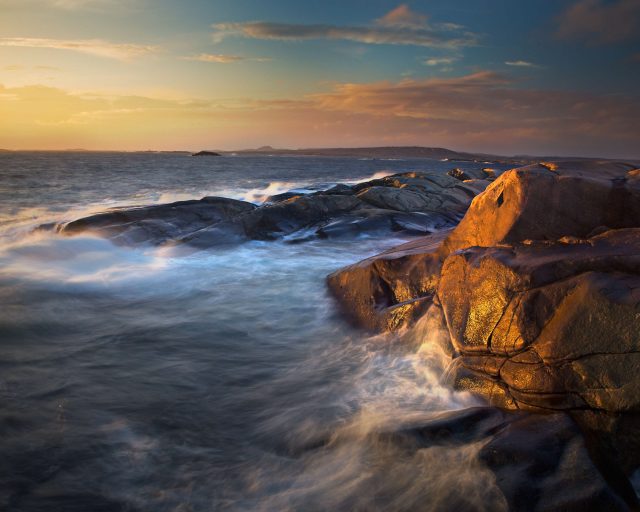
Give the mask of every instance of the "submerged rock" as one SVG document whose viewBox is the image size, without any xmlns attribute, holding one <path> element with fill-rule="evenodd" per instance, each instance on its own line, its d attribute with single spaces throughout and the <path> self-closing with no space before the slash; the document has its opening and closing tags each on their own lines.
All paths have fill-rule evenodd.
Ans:
<svg viewBox="0 0 640 512">
<path fill-rule="evenodd" d="M 119 244 L 185 244 L 198 248 L 206 248 L 252 240 L 273 240 L 285 238 L 292 241 L 303 241 L 312 238 L 339 238 L 400 232 L 410 235 L 425 234 L 457 224 L 473 198 L 490 183 L 484 180 L 474 180 L 462 183 L 454 178 L 439 173 L 404 173 L 350 186 L 341 184 L 324 191 L 308 194 L 289 192 L 268 198 L 268 202 L 260 206 L 224 198 L 205 198 L 199 201 L 186 201 L 163 205 L 118 209 L 80 219 L 58 227 L 60 232 L 70 235 L 88 231 L 110 238 Z"/>
</svg>

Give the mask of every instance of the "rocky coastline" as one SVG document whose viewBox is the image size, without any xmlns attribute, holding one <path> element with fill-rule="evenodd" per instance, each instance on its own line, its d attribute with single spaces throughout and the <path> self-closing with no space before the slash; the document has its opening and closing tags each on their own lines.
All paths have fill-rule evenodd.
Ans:
<svg viewBox="0 0 640 512">
<path fill-rule="evenodd" d="M 480 460 L 493 472 L 510 510 L 638 510 L 639 504 L 631 481 L 640 463 L 640 174 L 637 165 L 611 161 L 567 160 L 532 164 L 496 175 L 486 170 L 442 173 L 404 173 L 353 185 L 342 185 L 310 194 L 287 193 L 269 198 L 263 205 L 217 197 L 152 206 L 116 209 L 55 226 L 62 235 L 95 233 L 123 246 L 144 244 L 201 249 L 238 244 L 250 240 L 284 240 L 293 244 L 321 238 L 352 238 L 360 235 L 401 233 L 416 236 L 415 240 L 330 274 L 327 284 L 345 316 L 357 325 L 372 332 L 407 331 L 420 327 L 426 338 L 418 341 L 439 344 L 452 359 L 444 378 L 453 388 L 471 392 L 485 402 L 481 407 L 448 413 L 430 424 L 400 432 L 379 433 L 412 451 L 428 446 L 478 443 Z"/>
<path fill-rule="evenodd" d="M 452 357 L 445 378 L 455 389 L 469 391 L 483 398 L 489 406 L 525 414 L 529 421 L 572 423 L 586 451 L 580 463 L 571 440 L 558 434 L 552 443 L 519 433 L 523 446 L 518 446 L 493 470 L 513 509 L 540 510 L 634 510 L 638 505 L 627 479 L 640 465 L 640 286 L 640 171 L 634 165 L 614 162 L 569 162 L 535 164 L 506 172 L 475 198 L 461 222 L 451 231 L 402 246 L 329 275 L 327 284 L 351 321 L 374 331 L 408 328 L 420 322 L 428 322 L 431 342 L 440 343 Z M 528 460 L 532 464 L 560 442 L 562 457 L 574 457 L 573 462 L 563 469 L 563 502 L 545 503 L 549 490 L 545 484 L 538 497 L 522 508 L 513 493 L 527 492 L 529 475 L 501 477 L 500 472 Z M 622 501 L 616 505 L 612 497 L 596 506 L 604 490 L 597 482 L 602 476 Z M 586 473 L 588 459 L 598 469 L 585 483 L 577 477 Z M 559 483 L 548 481 L 551 490 Z"/>
</svg>

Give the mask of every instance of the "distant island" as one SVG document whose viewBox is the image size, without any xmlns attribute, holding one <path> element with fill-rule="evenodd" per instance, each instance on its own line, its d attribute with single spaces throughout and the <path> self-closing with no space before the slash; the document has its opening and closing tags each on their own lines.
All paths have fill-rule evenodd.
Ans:
<svg viewBox="0 0 640 512">
<path fill-rule="evenodd" d="M 217 157 L 221 156 L 221 154 L 217 152 L 211 151 L 200 151 L 195 153 L 194 153 L 190 156 L 213 156 Z"/>
<path fill-rule="evenodd" d="M 191 156 L 291 156 L 318 157 L 378 159 L 405 159 L 420 158 L 444 161 L 469 162 L 492 164 L 504 163 L 515 166 L 525 165 L 542 161 L 611 161 L 617 158 L 606 158 L 547 155 L 516 155 L 510 156 L 485 153 L 476 153 L 457 151 L 446 148 L 437 147 L 415 146 L 352 147 L 334 148 L 303 148 L 295 149 L 277 148 L 268 145 L 255 148 L 232 150 L 200 150 L 195 152 L 184 150 L 143 150 L 131 151 L 72 149 L 60 150 L 20 150 L 0 149 L 0 153 L 19 152 L 23 151 L 36 152 L 87 152 L 106 153 L 129 152 L 133 153 L 180 154 Z M 624 158 L 628 161 L 640 166 L 640 160 Z"/>
<path fill-rule="evenodd" d="M 268 146 L 263 146 L 256 149 L 248 149 L 230 152 L 222 151 L 223 154 L 233 153 L 247 155 L 260 155 L 267 154 L 277 156 L 290 155 L 309 156 L 344 157 L 377 158 L 381 159 L 400 158 L 427 158 L 441 160 L 473 161 L 496 160 L 503 160 L 508 157 L 485 154 L 476 154 L 456 151 L 444 148 L 434 147 L 407 146 L 369 147 L 347 148 L 311 148 L 289 149 L 279 149 Z"/>
<path fill-rule="evenodd" d="M 519 164 L 523 165 L 540 161 L 594 160 L 590 158 L 582 158 L 573 156 L 541 155 L 519 155 L 509 156 L 484 153 L 474 153 L 457 151 L 439 147 L 403 146 L 324 148 L 279 149 L 268 146 L 263 146 L 258 148 L 231 151 L 217 150 L 223 156 L 237 155 L 258 156 L 307 156 L 330 157 L 355 157 L 360 158 L 385 159 L 425 158 L 444 161 L 462 161 L 475 162 Z"/>
</svg>

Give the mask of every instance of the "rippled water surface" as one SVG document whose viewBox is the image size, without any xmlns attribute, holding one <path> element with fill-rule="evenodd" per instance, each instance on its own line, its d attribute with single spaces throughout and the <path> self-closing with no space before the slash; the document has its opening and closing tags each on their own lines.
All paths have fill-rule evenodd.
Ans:
<svg viewBox="0 0 640 512">
<path fill-rule="evenodd" d="M 438 383 L 444 360 L 423 329 L 404 334 L 402 342 L 391 336 L 368 337 L 344 324 L 327 293 L 324 280 L 329 272 L 404 241 L 372 238 L 347 241 L 317 241 L 301 244 L 251 242 L 233 249 L 198 252 L 184 257 L 170 257 L 153 248 L 127 249 L 96 237 L 63 238 L 35 227 L 117 205 L 142 204 L 221 194 L 258 202 L 268 194 L 295 188 L 311 190 L 395 172 L 481 165 L 420 160 L 363 160 L 342 158 L 258 157 L 192 158 L 179 154 L 61 153 L 0 153 L 0 470 L 0 509 L 22 511 L 376 510 L 442 509 L 455 497 L 499 510 L 503 505 L 488 474 L 477 464 L 474 445 L 455 448 L 433 447 L 406 454 L 374 434 L 417 424 L 441 412 L 474 404 L 469 396 L 450 392 Z"/>
</svg>

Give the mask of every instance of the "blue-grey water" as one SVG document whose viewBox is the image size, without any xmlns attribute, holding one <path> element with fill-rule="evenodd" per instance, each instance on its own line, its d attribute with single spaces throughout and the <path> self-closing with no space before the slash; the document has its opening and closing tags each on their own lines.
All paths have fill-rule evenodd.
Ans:
<svg viewBox="0 0 640 512">
<path fill-rule="evenodd" d="M 310 190 L 397 172 L 483 165 L 425 160 L 361 160 L 354 158 L 265 157 L 192 158 L 178 153 L 0 153 L 0 511 L 155 511 L 262 510 L 266 511 L 445 510 L 452 497 L 464 496 L 480 510 L 499 510 L 505 505 L 489 473 L 475 460 L 476 447 L 430 447 L 408 455 L 368 434 L 417 424 L 437 413 L 474 404 L 472 397 L 447 390 L 439 381 L 445 358 L 429 340 L 432 333 L 419 327 L 407 333 L 369 337 L 345 324 L 328 294 L 323 280 L 330 272 L 403 241 L 384 237 L 296 244 L 258 242 L 175 257 L 150 247 L 124 248 L 92 236 L 64 237 L 35 228 L 44 223 L 65 221 L 113 206 L 157 203 L 216 194 L 260 202 L 269 194 L 295 188 Z"/>
</svg>

